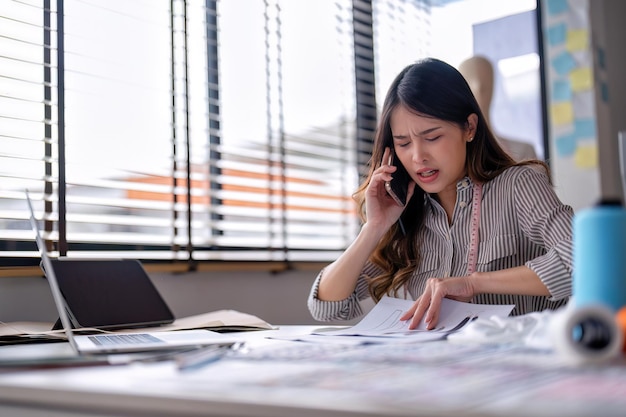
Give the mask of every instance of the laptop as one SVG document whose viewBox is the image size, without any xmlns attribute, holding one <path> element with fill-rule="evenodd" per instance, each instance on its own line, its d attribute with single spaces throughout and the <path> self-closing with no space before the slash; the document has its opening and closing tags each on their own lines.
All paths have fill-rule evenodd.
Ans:
<svg viewBox="0 0 626 417">
<path fill-rule="evenodd" d="M 72 322 L 67 310 L 66 304 L 57 279 L 55 266 L 48 253 L 42 237 L 28 190 L 26 190 L 26 198 L 30 212 L 30 220 L 32 228 L 35 233 L 37 245 L 42 261 L 42 268 L 49 284 L 62 327 L 69 343 L 77 354 L 101 354 L 135 352 L 144 352 L 190 348 L 218 344 L 232 343 L 232 339 L 223 334 L 207 330 L 189 330 L 142 332 L 118 332 L 106 334 L 76 334 L 72 326 Z"/>
</svg>

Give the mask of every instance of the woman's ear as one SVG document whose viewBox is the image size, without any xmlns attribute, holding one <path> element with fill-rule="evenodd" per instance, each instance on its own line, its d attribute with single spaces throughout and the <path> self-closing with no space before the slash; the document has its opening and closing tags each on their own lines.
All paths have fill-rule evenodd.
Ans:
<svg viewBox="0 0 626 417">
<path fill-rule="evenodd" d="M 472 141 L 474 138 L 476 134 L 477 128 L 478 118 L 477 114 L 473 113 L 468 116 L 467 121 L 467 141 Z"/>
</svg>

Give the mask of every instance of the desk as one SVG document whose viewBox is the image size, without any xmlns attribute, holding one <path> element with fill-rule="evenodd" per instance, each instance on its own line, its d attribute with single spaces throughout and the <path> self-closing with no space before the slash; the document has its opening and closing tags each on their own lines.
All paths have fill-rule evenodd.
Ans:
<svg viewBox="0 0 626 417">
<path fill-rule="evenodd" d="M 482 347 L 456 344 L 442 341 L 413 344 L 376 345 L 361 346 L 314 344 L 265 338 L 271 336 L 280 338 L 309 333 L 314 326 L 285 326 L 278 330 L 259 331 L 242 334 L 251 349 L 239 357 L 227 358 L 192 372 L 179 372 L 172 362 L 0 373 L 0 415 L 29 417 L 92 416 L 235 416 L 246 417 L 283 416 L 314 417 L 346 416 L 566 416 L 570 417 L 595 415 L 606 417 L 626 415 L 626 363 L 621 359 L 609 365 L 591 368 L 576 368 L 565 365 L 551 352 L 530 351 L 519 347 L 501 346 Z M 7 347 L 1 347 L 0 354 L 8 352 Z M 47 345 L 37 345 L 36 349 L 45 349 Z"/>
</svg>

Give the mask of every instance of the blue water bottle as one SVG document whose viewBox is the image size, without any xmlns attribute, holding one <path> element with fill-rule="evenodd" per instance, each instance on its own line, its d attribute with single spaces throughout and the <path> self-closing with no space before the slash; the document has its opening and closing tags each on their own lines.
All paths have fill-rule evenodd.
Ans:
<svg viewBox="0 0 626 417">
<path fill-rule="evenodd" d="M 576 308 L 592 304 L 602 304 L 615 312 L 626 305 L 626 211 L 620 201 L 609 201 L 605 200 L 591 208 L 579 212 L 574 218 L 573 236 L 574 242 L 573 299 Z"/>
</svg>

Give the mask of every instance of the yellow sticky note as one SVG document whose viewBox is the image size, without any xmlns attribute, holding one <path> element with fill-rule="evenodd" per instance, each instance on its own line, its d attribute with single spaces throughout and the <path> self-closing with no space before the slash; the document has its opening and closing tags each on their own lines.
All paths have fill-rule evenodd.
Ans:
<svg viewBox="0 0 626 417">
<path fill-rule="evenodd" d="M 588 30 L 582 29 L 578 30 L 571 30 L 567 32 L 566 39 L 566 49 L 570 52 L 585 50 L 588 48 L 589 34 Z"/>
<path fill-rule="evenodd" d="M 574 162 L 577 167 L 586 169 L 598 167 L 598 150 L 596 144 L 587 144 L 585 145 L 579 145 L 576 150 L 574 157 Z"/>
<path fill-rule="evenodd" d="M 570 83 L 572 91 L 578 92 L 591 89 L 593 86 L 593 77 L 591 68 L 578 68 L 570 72 Z"/>
<path fill-rule="evenodd" d="M 569 124 L 573 122 L 574 113 L 573 110 L 573 106 L 571 102 L 564 102 L 552 104 L 551 109 L 551 116 L 553 124 L 560 125 Z"/>
</svg>

